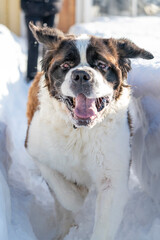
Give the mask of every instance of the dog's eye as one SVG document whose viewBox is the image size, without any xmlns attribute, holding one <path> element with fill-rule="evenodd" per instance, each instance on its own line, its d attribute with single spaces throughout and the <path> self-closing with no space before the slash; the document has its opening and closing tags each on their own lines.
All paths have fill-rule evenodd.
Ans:
<svg viewBox="0 0 160 240">
<path fill-rule="evenodd" d="M 61 69 L 65 70 L 69 70 L 71 68 L 71 64 L 67 62 L 65 62 L 60 65 Z"/>
<path fill-rule="evenodd" d="M 107 64 L 101 61 L 98 61 L 97 65 L 98 69 L 105 71 L 107 70 L 108 66 Z"/>
</svg>

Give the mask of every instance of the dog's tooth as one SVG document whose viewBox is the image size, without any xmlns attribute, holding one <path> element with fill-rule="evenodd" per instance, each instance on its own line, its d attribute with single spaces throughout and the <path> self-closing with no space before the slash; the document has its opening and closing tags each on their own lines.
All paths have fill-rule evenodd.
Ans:
<svg viewBox="0 0 160 240">
<path fill-rule="evenodd" d="M 104 107 L 106 107 L 106 98 L 103 99 Z"/>
</svg>

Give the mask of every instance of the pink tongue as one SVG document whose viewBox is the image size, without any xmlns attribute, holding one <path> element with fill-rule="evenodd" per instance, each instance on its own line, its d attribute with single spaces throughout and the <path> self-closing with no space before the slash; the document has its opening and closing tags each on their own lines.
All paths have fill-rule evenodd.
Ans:
<svg viewBox="0 0 160 240">
<path fill-rule="evenodd" d="M 95 99 L 91 99 L 87 98 L 82 94 L 79 94 L 76 98 L 75 108 L 74 113 L 75 117 L 77 117 L 83 119 L 92 118 L 96 117 L 97 111 L 97 109 L 95 105 Z"/>
</svg>

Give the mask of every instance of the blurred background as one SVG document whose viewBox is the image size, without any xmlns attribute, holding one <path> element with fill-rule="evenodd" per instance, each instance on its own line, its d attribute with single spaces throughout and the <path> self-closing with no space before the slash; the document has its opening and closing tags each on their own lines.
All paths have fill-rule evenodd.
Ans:
<svg viewBox="0 0 160 240">
<path fill-rule="evenodd" d="M 63 0 L 62 8 L 59 15 L 58 15 L 56 20 L 58 28 L 65 32 L 67 32 L 71 26 L 77 23 L 85 23 L 93 20 L 98 17 L 105 16 L 113 15 L 122 16 L 160 16 L 160 0 Z M 24 36 L 25 32 L 24 22 L 24 18 L 23 13 L 20 8 L 20 0 L 12 1 L 14 0 L 0 0 L 0 23 L 5 25 L 13 32 L 20 36 Z"/>
</svg>

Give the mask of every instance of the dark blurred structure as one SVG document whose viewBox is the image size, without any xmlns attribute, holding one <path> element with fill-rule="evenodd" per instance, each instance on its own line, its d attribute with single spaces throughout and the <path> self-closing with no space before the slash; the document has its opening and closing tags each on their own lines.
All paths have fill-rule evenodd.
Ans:
<svg viewBox="0 0 160 240">
<path fill-rule="evenodd" d="M 111 15 L 126 15 L 128 13 L 129 9 L 129 3 L 131 3 L 127 0 L 93 0 L 94 5 L 95 5 L 99 6 L 99 10 L 102 15 L 106 15 L 104 14 Z"/>
<path fill-rule="evenodd" d="M 33 79 L 37 72 L 38 51 L 39 44 L 38 43 L 33 36 L 28 26 L 28 25 L 31 20 L 34 24 L 39 25 L 47 25 L 48 27 L 52 27 L 54 26 L 55 16 L 59 12 L 61 8 L 62 0 L 21 0 L 21 7 L 24 12 L 25 16 L 25 21 L 27 29 L 28 50 L 27 71 L 27 82 L 31 81 Z"/>
<path fill-rule="evenodd" d="M 111 15 L 128 16 L 132 16 L 149 15 L 160 15 L 160 0 L 93 0 L 93 5 L 99 10 L 96 10 L 96 14 L 100 16 Z"/>
</svg>

